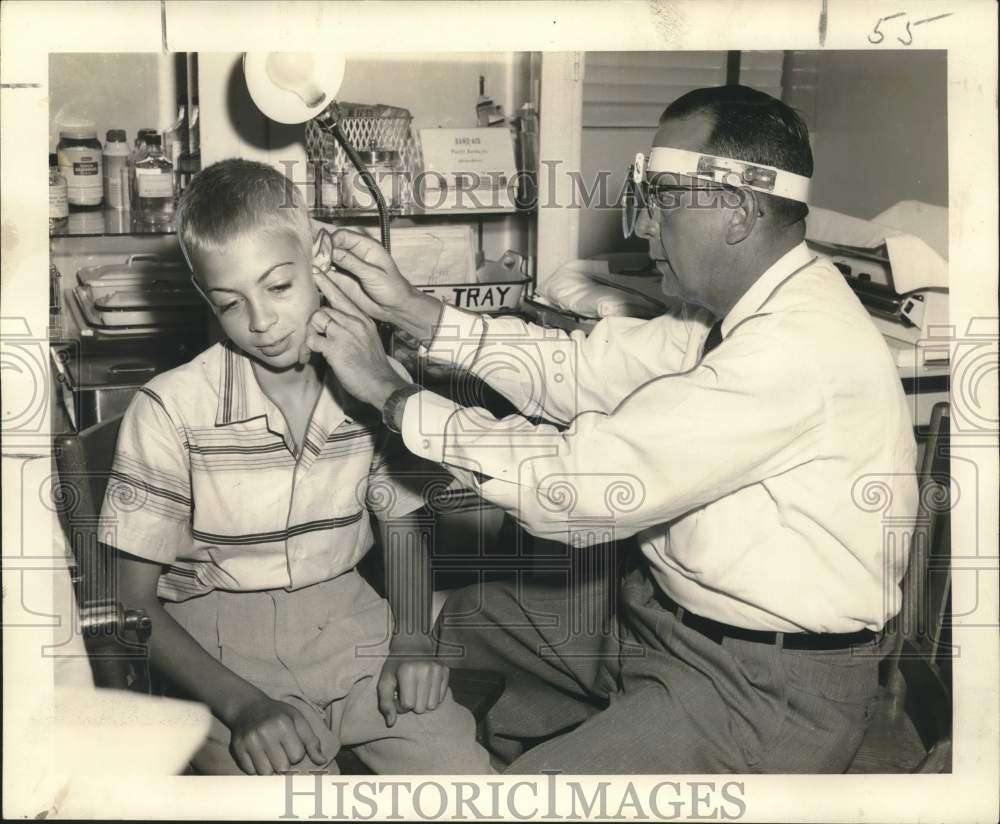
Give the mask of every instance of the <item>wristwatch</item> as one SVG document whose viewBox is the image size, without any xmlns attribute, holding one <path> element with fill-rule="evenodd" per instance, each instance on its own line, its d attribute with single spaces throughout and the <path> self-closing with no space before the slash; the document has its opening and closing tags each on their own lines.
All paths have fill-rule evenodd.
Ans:
<svg viewBox="0 0 1000 824">
<path fill-rule="evenodd" d="M 382 411 L 382 422 L 391 431 L 397 434 L 401 434 L 403 411 L 407 399 L 424 388 L 417 384 L 408 384 L 392 392 L 384 404 Z"/>
</svg>

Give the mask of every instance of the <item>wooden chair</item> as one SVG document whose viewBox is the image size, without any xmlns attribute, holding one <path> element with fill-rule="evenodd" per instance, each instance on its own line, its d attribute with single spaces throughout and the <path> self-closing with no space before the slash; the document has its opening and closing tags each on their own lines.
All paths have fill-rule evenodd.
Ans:
<svg viewBox="0 0 1000 824">
<path fill-rule="evenodd" d="M 101 523 L 100 512 L 111 469 L 121 421 L 120 417 L 102 422 L 74 435 L 58 436 L 53 443 L 58 478 L 53 493 L 61 523 L 74 555 L 72 575 L 84 638 L 96 686 L 159 694 L 162 684 L 150 677 L 146 640 L 155 629 L 144 611 L 129 609 L 118 600 L 115 583 L 114 560 L 106 545 L 109 525 Z M 489 709 L 503 693 L 504 679 L 501 673 L 483 670 L 451 669 L 449 683 L 454 699 L 471 711 L 479 726 Z M 350 750 L 344 749 L 336 760 L 343 774 L 365 774 L 369 771 Z M 361 574 L 378 575 L 381 568 L 377 561 L 363 566 Z M 375 588 L 381 591 L 381 582 L 374 581 Z"/>
<path fill-rule="evenodd" d="M 860 748 L 847 773 L 951 772 L 952 697 L 950 655 L 950 435 L 949 404 L 941 403 L 934 406 L 920 470 L 920 506 L 903 585 L 901 613 L 886 626 L 885 657 L 880 665 L 880 694 L 873 717 Z"/>
<path fill-rule="evenodd" d="M 96 687 L 122 687 L 148 693 L 152 691 L 146 643 L 151 629 L 150 620 L 143 610 L 128 609 L 118 600 L 113 562 L 107 539 L 108 525 L 99 518 L 118 435 L 121 418 L 117 417 L 99 423 L 77 434 L 57 436 L 54 440 L 54 454 L 57 472 L 52 497 L 56 504 L 60 522 L 72 552 L 71 577 L 78 607 L 80 626 Z"/>
</svg>

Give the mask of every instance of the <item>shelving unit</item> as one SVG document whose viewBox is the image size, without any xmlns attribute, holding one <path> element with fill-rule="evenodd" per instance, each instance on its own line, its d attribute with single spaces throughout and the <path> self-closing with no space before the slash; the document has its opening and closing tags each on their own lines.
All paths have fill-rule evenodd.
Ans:
<svg viewBox="0 0 1000 824">
<path fill-rule="evenodd" d="M 337 99 L 343 103 L 382 104 L 404 108 L 412 114 L 411 129 L 474 127 L 480 76 L 485 77 L 486 89 L 510 117 L 536 93 L 542 55 L 528 52 L 456 53 L 443 54 L 348 54 L 346 74 Z M 242 80 L 240 53 L 199 53 L 198 83 L 202 116 L 201 145 L 203 166 L 230 156 L 263 161 L 283 170 L 311 204 L 312 183 L 309 179 L 304 126 L 284 126 L 267 121 L 252 102 Z M 392 220 L 402 226 L 439 221 L 453 223 L 465 221 L 473 226 L 479 253 L 487 259 L 498 260 L 506 250 L 514 250 L 535 261 L 538 251 L 536 247 L 538 211 L 505 208 L 429 209 L 412 206 L 392 211 Z M 368 224 L 376 219 L 373 211 L 337 208 L 312 213 L 318 221 Z"/>
</svg>

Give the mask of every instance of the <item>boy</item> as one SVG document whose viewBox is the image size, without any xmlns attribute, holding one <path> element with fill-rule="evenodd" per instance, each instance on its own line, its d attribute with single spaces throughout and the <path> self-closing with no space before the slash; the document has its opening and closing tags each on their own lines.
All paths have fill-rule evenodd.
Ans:
<svg viewBox="0 0 1000 824">
<path fill-rule="evenodd" d="M 107 542 L 117 548 L 120 599 L 131 607 L 144 608 L 152 618 L 151 663 L 182 691 L 213 709 L 213 728 L 192 763 L 201 774 L 266 774 L 289 769 L 338 771 L 333 760 L 341 745 L 357 745 L 356 754 L 377 773 L 490 773 L 486 752 L 474 742 L 474 719 L 447 692 L 447 669 L 430 658 L 433 646 L 421 627 L 418 601 L 391 579 L 387 588 L 394 610 L 370 588 L 354 568 L 373 543 L 365 499 L 379 503 L 379 525 L 391 517 L 395 552 L 423 544 L 400 534 L 404 517 L 424 503 L 422 497 L 388 479 L 379 411 L 351 399 L 306 342 L 310 319 L 321 305 L 313 274 L 313 243 L 308 214 L 297 191 L 273 168 L 247 160 L 226 160 L 201 171 L 178 204 L 178 236 L 199 290 L 210 304 L 228 340 L 212 346 L 189 363 L 154 378 L 136 395 L 124 419 L 102 515 L 115 525 Z"/>
</svg>

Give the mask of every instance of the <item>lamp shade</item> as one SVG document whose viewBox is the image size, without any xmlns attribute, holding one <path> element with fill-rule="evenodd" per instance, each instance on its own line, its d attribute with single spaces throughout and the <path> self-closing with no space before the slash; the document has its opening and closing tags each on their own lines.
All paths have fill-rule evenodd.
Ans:
<svg viewBox="0 0 1000 824">
<path fill-rule="evenodd" d="M 243 67 L 248 89 L 255 104 L 270 120 L 286 124 L 303 123 L 317 116 L 334 101 L 344 78 L 346 60 L 343 54 L 334 52 L 311 53 L 307 52 L 255 52 L 244 54 Z"/>
</svg>

